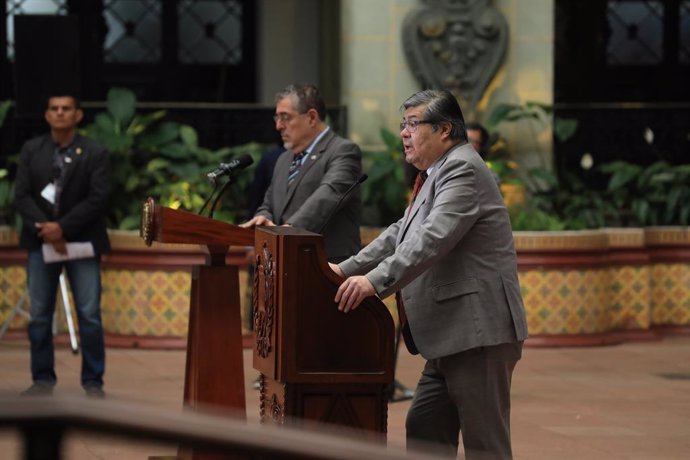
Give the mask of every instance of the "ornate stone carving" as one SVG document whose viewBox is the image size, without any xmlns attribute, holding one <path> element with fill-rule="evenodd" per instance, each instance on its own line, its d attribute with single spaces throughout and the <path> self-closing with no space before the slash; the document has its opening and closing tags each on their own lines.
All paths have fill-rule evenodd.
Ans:
<svg viewBox="0 0 690 460">
<path fill-rule="evenodd" d="M 275 272 L 275 264 L 272 254 L 264 242 L 261 255 L 257 254 L 255 264 L 255 273 L 253 291 L 253 303 L 254 313 L 253 317 L 256 340 L 256 348 L 258 353 L 261 358 L 266 358 L 269 354 L 272 348 L 271 341 L 271 336 L 275 309 L 274 300 Z M 259 304 L 260 295 L 259 287 L 263 295 L 263 309 Z M 260 279 L 263 274 L 263 286 L 261 286 Z"/>
<path fill-rule="evenodd" d="M 498 69 L 504 57 L 508 40 L 508 27 L 505 19 L 493 6 L 490 0 L 423 0 L 424 6 L 411 11 L 405 18 L 402 28 L 402 42 L 407 61 L 413 73 L 424 88 L 445 88 L 453 92 L 460 102 L 464 111 L 472 113 Z"/>
</svg>

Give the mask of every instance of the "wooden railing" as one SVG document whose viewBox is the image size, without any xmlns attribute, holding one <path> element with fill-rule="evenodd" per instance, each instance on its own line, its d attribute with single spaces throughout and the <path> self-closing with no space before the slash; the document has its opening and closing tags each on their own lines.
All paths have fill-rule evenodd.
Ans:
<svg viewBox="0 0 690 460">
<path fill-rule="evenodd" d="M 121 401 L 95 400 L 54 395 L 50 397 L 0 397 L 0 427 L 18 428 L 23 437 L 25 460 L 61 459 L 61 445 L 67 432 L 94 432 L 182 445 L 195 451 L 208 451 L 239 458 L 249 458 L 258 454 L 273 459 L 391 459 L 406 459 L 429 460 L 439 457 L 420 452 L 411 452 L 377 443 L 364 441 L 361 432 L 337 430 L 299 420 L 300 429 L 290 426 L 279 427 L 251 424 L 238 418 L 188 411 L 177 411 Z"/>
</svg>

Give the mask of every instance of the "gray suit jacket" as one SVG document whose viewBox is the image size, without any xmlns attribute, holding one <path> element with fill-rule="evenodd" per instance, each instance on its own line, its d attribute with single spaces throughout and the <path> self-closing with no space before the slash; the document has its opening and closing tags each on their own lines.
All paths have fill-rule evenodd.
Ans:
<svg viewBox="0 0 690 460">
<path fill-rule="evenodd" d="M 317 144 L 304 162 L 295 180 L 288 186 L 288 173 L 293 154 L 288 150 L 278 158 L 271 183 L 256 214 L 265 216 L 278 225 L 287 224 L 317 233 L 329 216 L 334 213 L 322 231 L 327 254 L 330 260 L 341 260 L 358 252 L 361 247 L 359 230 L 361 210 L 360 190 L 356 190 L 336 208 L 340 199 L 348 188 L 358 180 L 361 175 L 361 151 L 357 145 L 336 135 L 330 129 Z"/>
<path fill-rule="evenodd" d="M 454 354 L 468 349 L 524 340 L 527 336 L 526 318 L 517 275 L 517 265 L 509 216 L 494 178 L 482 159 L 469 144 L 452 148 L 437 161 L 412 206 L 398 222 L 392 225 L 358 254 L 342 263 L 340 267 L 346 275 L 365 274 L 382 298 L 401 290 L 410 330 L 416 346 L 424 358 L 433 359 Z"/>
</svg>

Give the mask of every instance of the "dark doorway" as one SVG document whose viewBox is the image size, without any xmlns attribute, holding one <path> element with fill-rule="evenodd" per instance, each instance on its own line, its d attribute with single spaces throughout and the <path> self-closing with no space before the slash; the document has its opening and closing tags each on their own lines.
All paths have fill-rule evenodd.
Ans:
<svg viewBox="0 0 690 460">
<path fill-rule="evenodd" d="M 620 159 L 645 166 L 661 159 L 673 163 L 686 163 L 690 161 L 690 41 L 690 0 L 649 1 L 613 0 L 590 2 L 571 0 L 557 0 L 555 11 L 554 113 L 556 117 L 578 119 L 578 128 L 574 136 L 565 142 L 554 141 L 555 157 L 559 170 L 577 173 L 592 184 L 602 185 L 602 177 L 581 170 L 580 159 L 584 153 L 592 154 L 595 165 Z"/>
</svg>

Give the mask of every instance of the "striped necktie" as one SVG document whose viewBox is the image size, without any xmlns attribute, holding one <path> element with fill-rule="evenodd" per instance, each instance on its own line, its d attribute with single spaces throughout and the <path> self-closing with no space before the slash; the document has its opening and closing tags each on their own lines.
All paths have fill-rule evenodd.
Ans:
<svg viewBox="0 0 690 460">
<path fill-rule="evenodd" d="M 306 155 L 306 151 L 294 154 L 290 166 L 288 176 L 288 184 L 290 184 L 295 178 L 299 172 L 302 162 L 303 157 Z"/>
</svg>

